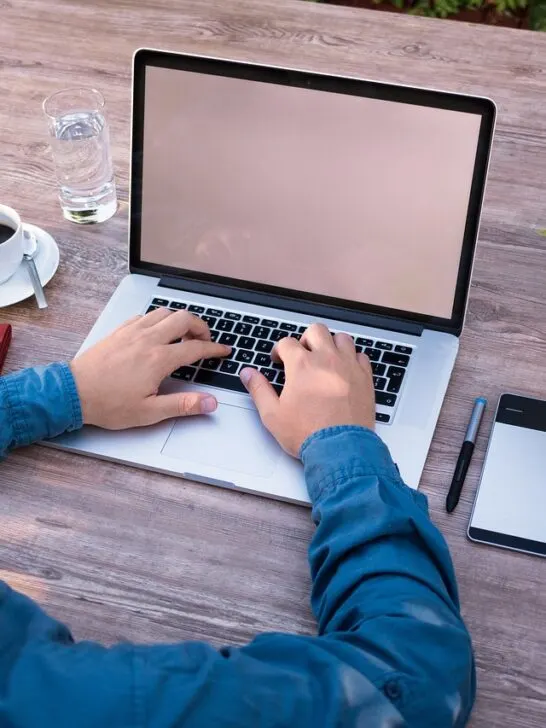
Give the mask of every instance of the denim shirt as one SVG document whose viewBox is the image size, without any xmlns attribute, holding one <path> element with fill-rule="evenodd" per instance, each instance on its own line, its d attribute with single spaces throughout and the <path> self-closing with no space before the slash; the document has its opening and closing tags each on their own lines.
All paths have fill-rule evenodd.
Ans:
<svg viewBox="0 0 546 728">
<path fill-rule="evenodd" d="M 317 621 L 317 636 L 277 633 L 262 634 L 245 646 L 216 649 L 204 641 L 152 646 L 121 644 L 108 649 L 90 642 L 74 643 L 68 628 L 44 612 L 35 602 L 0 581 L 0 725 L 21 728 L 148 728 L 265 727 L 316 728 L 323 727 L 396 728 L 403 726 L 438 728 L 466 725 L 475 695 L 475 672 L 470 638 L 461 618 L 454 572 L 446 543 L 429 518 L 425 496 L 405 487 L 385 445 L 372 431 L 357 426 L 322 429 L 307 439 L 301 450 L 307 486 L 313 503 L 312 518 L 316 527 L 308 553 L 312 582 L 311 606 Z M 0 379 L 0 456 L 13 448 L 81 426 L 81 409 L 74 381 L 66 363 L 21 372 Z"/>
</svg>

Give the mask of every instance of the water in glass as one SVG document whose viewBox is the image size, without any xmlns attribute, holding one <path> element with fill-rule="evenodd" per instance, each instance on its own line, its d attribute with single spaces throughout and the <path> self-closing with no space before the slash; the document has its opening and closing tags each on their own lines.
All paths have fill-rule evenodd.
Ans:
<svg viewBox="0 0 546 728">
<path fill-rule="evenodd" d="M 64 216 L 75 222 L 99 222 L 110 218 L 116 210 L 116 192 L 110 151 L 108 123 L 101 111 L 75 111 L 57 117 L 53 123 L 51 142 L 58 180 L 61 186 L 60 199 Z"/>
</svg>

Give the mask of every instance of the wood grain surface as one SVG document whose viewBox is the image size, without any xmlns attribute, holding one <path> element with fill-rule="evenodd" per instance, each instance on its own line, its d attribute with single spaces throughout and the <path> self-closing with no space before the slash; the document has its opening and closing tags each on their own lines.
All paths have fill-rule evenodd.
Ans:
<svg viewBox="0 0 546 728">
<path fill-rule="evenodd" d="M 57 238 L 62 256 L 59 272 L 48 287 L 49 310 L 40 313 L 31 301 L 0 311 L 0 319 L 14 324 L 14 339 L 6 369 L 72 357 L 126 270 L 127 214 L 131 54 L 139 46 L 163 47 L 489 95 L 498 103 L 499 117 L 468 314 L 459 356 L 422 481 L 422 489 L 429 497 L 432 516 L 447 537 L 456 565 L 465 617 L 474 637 L 480 691 L 471 725 L 475 728 L 544 728 L 546 717 L 546 560 L 472 544 L 464 537 L 497 396 L 505 390 L 546 397 L 546 239 L 538 233 L 546 224 L 546 35 L 282 0 L 0 0 L 0 201 L 16 207 L 26 220 L 43 226 Z M 0 578 L 37 599 L 52 613 L 70 624 L 77 637 L 111 642 L 122 639 L 150 642 L 195 639 L 240 643 L 267 629 L 313 633 L 315 626 L 308 604 L 309 581 L 305 554 L 312 526 L 306 509 L 33 446 L 15 453 L 0 466 Z M 108 102 L 121 210 L 111 221 L 96 227 L 78 227 L 61 219 L 40 101 L 56 89 L 83 84 L 101 88 Z M 474 396 L 485 395 L 490 403 L 460 506 L 449 518 L 442 507 Z"/>
</svg>

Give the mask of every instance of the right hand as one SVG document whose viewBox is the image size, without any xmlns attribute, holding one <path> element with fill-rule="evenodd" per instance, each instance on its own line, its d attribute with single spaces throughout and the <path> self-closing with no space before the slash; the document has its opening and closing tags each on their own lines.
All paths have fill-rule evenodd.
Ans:
<svg viewBox="0 0 546 728">
<path fill-rule="evenodd" d="M 286 382 L 280 398 L 263 374 L 252 368 L 244 368 L 241 373 L 241 378 L 253 399 L 264 425 L 278 441 L 285 451 L 295 457 L 299 457 L 301 446 L 310 435 L 323 428 L 341 425 L 360 425 L 374 430 L 375 421 L 375 400 L 371 367 L 367 356 L 356 352 L 352 337 L 347 334 L 340 333 L 332 337 L 323 324 L 313 324 L 308 328 L 299 342 L 294 338 L 283 338 L 276 344 L 271 358 L 284 363 Z"/>
</svg>

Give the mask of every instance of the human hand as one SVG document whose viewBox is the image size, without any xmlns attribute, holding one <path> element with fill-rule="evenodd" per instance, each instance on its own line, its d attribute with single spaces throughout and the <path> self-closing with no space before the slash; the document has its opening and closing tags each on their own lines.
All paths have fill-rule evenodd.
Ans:
<svg viewBox="0 0 546 728">
<path fill-rule="evenodd" d="M 211 342 L 209 329 L 205 322 L 185 311 L 172 312 L 162 308 L 143 316 L 138 316 L 128 321 L 110 335 L 73 360 L 70 364 L 80 398 L 84 424 L 91 424 L 107 429 L 119 429 L 152 424 L 171 417 L 210 413 L 216 409 L 217 401 L 212 395 L 194 392 L 157 395 L 161 381 L 178 368 L 203 359 L 228 355 L 232 348 Z M 181 338 L 185 340 L 180 343 L 169 343 Z"/>
<path fill-rule="evenodd" d="M 265 377 L 255 369 L 246 368 L 241 371 L 241 378 L 255 402 L 262 421 L 265 426 L 289 454 L 298 457 L 302 445 L 308 436 L 323 428 L 338 425 L 360 425 L 373 429 L 375 424 L 375 400 L 371 367 L 367 356 L 356 352 L 352 337 L 342 333 L 331 336 L 325 325 L 313 324 L 305 332 L 300 342 L 290 337 L 281 339 L 276 345 L 271 357 L 284 363 L 286 382 L 280 398 Z"/>
</svg>

